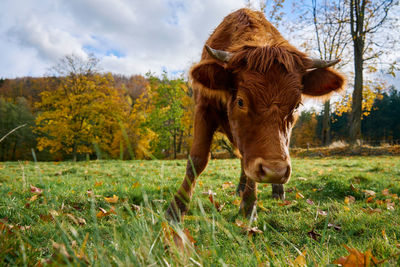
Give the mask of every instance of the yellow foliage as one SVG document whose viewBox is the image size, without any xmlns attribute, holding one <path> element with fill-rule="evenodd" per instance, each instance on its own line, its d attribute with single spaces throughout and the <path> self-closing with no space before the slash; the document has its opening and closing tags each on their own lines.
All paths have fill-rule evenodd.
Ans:
<svg viewBox="0 0 400 267">
<path fill-rule="evenodd" d="M 40 134 L 38 141 L 38 150 L 49 148 L 51 153 L 62 151 L 68 154 L 73 154 L 92 153 L 94 144 L 96 144 L 102 151 L 109 152 L 115 130 L 119 125 L 123 112 L 123 107 L 120 95 L 110 84 L 112 84 L 112 75 L 106 75 L 94 74 L 90 75 L 73 74 L 69 76 L 61 79 L 60 85 L 55 89 L 50 89 L 46 90 L 41 93 L 41 102 L 36 103 L 36 107 L 41 111 L 36 119 L 36 127 L 35 131 Z"/>
<path fill-rule="evenodd" d="M 363 88 L 362 97 L 363 97 L 362 104 L 362 118 L 366 117 L 369 115 L 374 103 L 375 99 L 382 99 L 383 96 L 381 92 L 387 85 L 383 82 L 376 82 L 374 83 L 370 81 L 366 81 Z M 351 93 L 347 94 L 337 102 L 334 104 L 335 108 L 335 113 L 340 116 L 344 113 L 351 112 L 352 106 L 352 97 Z"/>
</svg>

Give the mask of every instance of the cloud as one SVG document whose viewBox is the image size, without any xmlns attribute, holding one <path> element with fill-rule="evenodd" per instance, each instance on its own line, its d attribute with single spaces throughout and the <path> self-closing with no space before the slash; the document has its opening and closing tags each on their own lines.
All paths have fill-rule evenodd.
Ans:
<svg viewBox="0 0 400 267">
<path fill-rule="evenodd" d="M 112 1 L 100 0 L 43 0 L 39 2 L 27 0 L 1 1 L 0 9 L 9 11 L 0 18 L 0 49 L 7 52 L 0 63 L 0 77 L 12 77 L 29 75 L 38 76 L 44 75 L 48 68 L 56 64 L 59 59 L 65 55 L 73 53 L 82 56 L 93 53 L 101 59 L 102 70 L 129 75 L 134 74 L 143 74 L 149 71 L 160 73 L 164 70 L 175 73 L 187 70 L 191 64 L 199 59 L 202 46 L 210 33 L 221 22 L 222 18 L 232 11 L 243 6 L 245 1 L 229 0 L 194 0 L 190 1 L 178 0 L 154 0 L 150 1 L 134 0 L 116 0 Z"/>
</svg>

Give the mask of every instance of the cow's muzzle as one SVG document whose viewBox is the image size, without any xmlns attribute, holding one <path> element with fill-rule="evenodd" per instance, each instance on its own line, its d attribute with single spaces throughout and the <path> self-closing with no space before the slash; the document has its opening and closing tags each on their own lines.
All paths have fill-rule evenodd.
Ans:
<svg viewBox="0 0 400 267">
<path fill-rule="evenodd" d="M 283 184 L 288 182 L 290 178 L 291 172 L 291 166 L 289 160 L 267 160 L 260 158 L 256 158 L 249 163 L 247 168 L 245 168 L 245 172 L 248 177 L 253 180 L 260 183 L 266 183 Z"/>
</svg>

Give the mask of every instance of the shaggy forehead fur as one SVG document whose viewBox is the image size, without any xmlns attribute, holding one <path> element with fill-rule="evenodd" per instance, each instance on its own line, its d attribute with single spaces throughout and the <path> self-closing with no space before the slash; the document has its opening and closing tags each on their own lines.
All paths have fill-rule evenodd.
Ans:
<svg viewBox="0 0 400 267">
<path fill-rule="evenodd" d="M 267 108 L 274 104 L 278 106 L 284 112 L 290 112 L 299 102 L 301 98 L 301 84 L 300 75 L 292 73 L 284 73 L 280 70 L 283 68 L 274 66 L 269 71 L 264 74 L 253 71 L 244 71 L 238 74 L 238 80 L 237 89 L 242 92 L 245 93 L 254 108 L 259 109 Z"/>
</svg>

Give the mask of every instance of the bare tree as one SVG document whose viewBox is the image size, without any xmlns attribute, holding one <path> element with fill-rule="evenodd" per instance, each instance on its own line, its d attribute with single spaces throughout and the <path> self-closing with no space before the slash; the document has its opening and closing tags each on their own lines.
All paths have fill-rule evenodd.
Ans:
<svg viewBox="0 0 400 267">
<path fill-rule="evenodd" d="M 348 7 L 344 1 L 325 1 L 318 5 L 316 0 L 312 0 L 311 15 L 312 13 L 312 21 L 315 31 L 317 50 L 320 58 L 326 60 L 332 60 L 340 57 L 342 60 L 338 65 L 334 66 L 339 69 L 349 62 L 348 57 L 344 56 L 348 50 L 346 50 L 350 41 L 350 36 L 347 29 L 348 17 Z M 330 133 L 330 127 L 331 123 L 330 119 L 330 100 L 326 100 L 323 109 L 322 134 L 322 145 L 327 145 L 331 142 Z"/>
<path fill-rule="evenodd" d="M 392 25 L 388 16 L 392 9 L 400 3 L 396 0 L 348 0 L 349 10 L 349 19 L 350 33 L 353 41 L 354 61 L 354 90 L 352 96 L 352 110 L 350 118 L 350 141 L 354 143 L 361 138 L 361 124 L 363 92 L 363 77 L 364 63 L 369 60 L 377 59 L 383 54 L 386 46 L 396 40 L 393 38 L 398 38 L 398 34 L 390 36 L 390 30 Z M 387 38 L 382 38 L 385 33 Z M 379 39 L 377 34 L 380 33 Z"/>
</svg>

